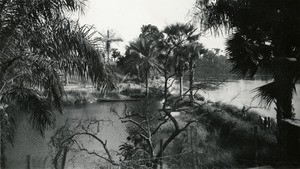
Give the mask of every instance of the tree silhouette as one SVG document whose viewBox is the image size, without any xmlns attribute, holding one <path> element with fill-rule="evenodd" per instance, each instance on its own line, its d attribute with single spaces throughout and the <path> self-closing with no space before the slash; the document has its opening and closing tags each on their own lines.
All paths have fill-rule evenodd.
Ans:
<svg viewBox="0 0 300 169">
<path fill-rule="evenodd" d="M 243 0 L 239 1 L 221 0 L 212 1 L 202 0 L 196 0 L 197 8 L 196 19 L 199 21 L 207 28 L 211 28 L 217 32 L 223 28 L 227 30 L 232 30 L 232 34 L 227 43 L 227 51 L 229 52 L 230 60 L 233 64 L 232 72 L 236 73 L 241 76 L 248 76 L 253 77 L 259 67 L 273 75 L 273 82 L 257 88 L 258 96 L 265 100 L 268 105 L 275 101 L 277 114 L 277 121 L 279 129 L 278 136 L 278 140 L 280 144 L 285 146 L 291 152 L 294 148 L 288 142 L 298 136 L 292 136 L 288 134 L 289 130 L 284 130 L 283 119 L 290 119 L 294 118 L 292 103 L 293 94 L 295 91 L 295 84 L 298 80 L 300 76 L 300 63 L 299 58 L 300 38 L 300 12 L 299 10 L 300 2 L 295 0 L 289 0 L 283 1 L 277 0 L 273 1 L 261 0 Z M 292 154 L 291 159 L 296 158 Z M 285 138 L 290 137 L 290 139 Z"/>
<path fill-rule="evenodd" d="M 100 37 L 96 38 L 96 40 L 102 41 L 104 44 L 105 54 L 106 52 L 107 63 L 111 62 L 110 61 L 111 44 L 116 42 L 120 42 L 124 41 L 120 38 L 115 36 L 117 35 L 111 30 L 107 30 L 105 34 L 99 32 Z"/>
<path fill-rule="evenodd" d="M 178 75 L 183 75 L 182 70 L 183 72 L 182 65 L 183 60 L 182 57 L 183 55 L 176 55 L 176 51 L 179 54 L 182 48 L 186 43 L 196 41 L 200 35 L 195 33 L 196 29 L 195 27 L 189 24 L 185 24 L 177 23 L 176 24 L 168 25 L 163 31 L 165 37 L 158 43 L 158 47 L 160 51 L 160 54 L 159 59 L 163 68 L 163 73 L 165 78 L 164 89 L 164 97 L 165 101 L 164 108 L 165 108 L 167 101 L 167 94 L 168 90 L 170 87 L 168 84 L 168 80 L 172 77 Z M 176 70 L 175 73 L 170 75 L 171 71 L 174 66 Z"/>
<path fill-rule="evenodd" d="M 189 87 L 190 93 L 189 98 L 190 96 L 190 101 L 193 102 L 194 100 L 194 92 L 193 94 L 194 88 L 194 81 L 196 61 L 201 58 L 199 57 L 205 53 L 206 53 L 206 50 L 203 45 L 197 42 L 187 43 L 187 49 L 186 56 L 188 61 L 189 75 Z"/>
</svg>

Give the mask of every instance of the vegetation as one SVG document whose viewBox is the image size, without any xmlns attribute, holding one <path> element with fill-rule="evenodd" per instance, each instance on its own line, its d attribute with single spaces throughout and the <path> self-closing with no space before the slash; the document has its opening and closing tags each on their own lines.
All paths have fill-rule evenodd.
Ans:
<svg viewBox="0 0 300 169">
<path fill-rule="evenodd" d="M 276 154 L 276 149 L 277 143 L 275 135 L 276 129 L 265 130 L 264 128 L 259 127 L 255 137 L 254 126 L 258 124 L 259 117 L 256 113 L 248 111 L 244 112 L 236 107 L 219 103 L 214 103 L 210 104 L 203 104 L 197 108 L 193 115 L 197 121 L 187 131 L 182 133 L 179 137 L 175 139 L 170 148 L 166 151 L 165 156 L 173 154 L 180 154 L 166 164 L 173 168 L 194 168 L 194 165 L 204 168 L 247 168 L 255 166 L 257 160 L 260 165 L 266 165 L 273 164 L 280 160 Z M 257 139 L 257 145 L 255 145 L 255 139 Z"/>
<path fill-rule="evenodd" d="M 102 42 L 102 48 L 104 48 L 107 60 L 107 63 L 109 63 L 112 58 L 109 57 L 111 57 L 111 53 L 110 55 L 112 49 L 111 47 L 112 43 L 118 42 L 122 42 L 124 40 L 120 39 L 122 38 L 116 37 L 115 33 L 111 30 L 107 30 L 106 34 L 104 33 L 98 33 L 101 35 L 95 39 Z"/>
<path fill-rule="evenodd" d="M 87 25 L 82 26 L 77 22 L 66 17 L 65 13 L 84 10 L 84 0 L 14 1 L 2 0 L 0 4 L 0 108 L 1 154 L 5 153 L 5 145 L 13 142 L 14 130 L 14 118 L 20 110 L 29 113 L 31 126 L 43 136 L 46 129 L 55 126 L 54 111 L 62 112 L 63 98 L 75 104 L 90 102 L 89 98 L 96 99 L 108 96 L 108 98 L 119 98 L 127 96 L 141 99 L 140 103 L 130 110 L 126 107 L 121 115 L 115 112 L 122 122 L 127 124 L 128 136 L 127 141 L 120 146 L 119 154 L 112 153 L 107 146 L 107 142 L 98 137 L 100 125 L 106 121 L 102 119 L 82 119 L 68 120 L 65 125 L 58 129 L 48 145 L 52 148 L 53 168 L 65 168 L 67 153 L 79 154 L 83 152 L 101 159 L 116 166 L 138 168 L 142 165 L 149 168 L 156 168 L 171 155 L 176 155 L 175 159 L 169 158 L 166 165 L 172 168 L 195 168 L 199 166 L 207 168 L 238 168 L 258 166 L 258 161 L 262 164 L 282 165 L 277 162 L 283 160 L 285 166 L 299 166 L 300 153 L 294 150 L 300 146 L 295 130 L 285 125 L 284 120 L 293 120 L 294 116 L 292 101 L 295 85 L 300 76 L 299 61 L 299 8 L 300 3 L 292 0 L 270 2 L 265 0 L 242 0 L 238 1 L 222 0 L 196 0 L 195 20 L 200 21 L 201 31 L 191 24 L 176 23 L 166 26 L 162 31 L 153 25 L 142 25 L 140 36 L 128 44 L 124 57 L 117 49 L 110 48 L 112 43 L 122 41 L 111 31 L 96 36 L 97 31 Z M 210 83 L 205 79 L 226 74 L 232 67 L 231 71 L 242 77 L 252 77 L 260 70 L 272 75 L 274 81 L 257 89 L 257 97 L 261 97 L 269 106 L 273 101 L 276 105 L 277 124 L 273 121 L 266 126 L 259 127 L 260 117 L 247 109 L 241 109 L 220 103 L 211 103 L 197 93 L 202 88 L 219 86 L 218 82 Z M 227 53 L 225 57 L 218 49 L 207 50 L 198 40 L 202 32 L 211 29 L 217 34 L 223 29 L 232 34 L 227 41 Z M 87 92 L 87 90 L 64 90 L 61 75 L 68 76 L 76 76 L 92 82 L 97 92 Z M 79 142 L 85 137 L 95 140 L 104 152 L 89 149 Z M 113 71 L 110 63 L 110 56 L 119 59 Z M 188 73 L 188 87 L 184 88 L 184 75 Z M 116 90 L 115 74 L 119 79 L 121 87 Z M 173 91 L 175 83 L 179 86 L 179 95 Z M 5 167 L 5 156 L 1 155 L 1 167 Z M 163 98 L 163 105 L 152 105 Z M 195 83 L 195 78 L 206 80 L 200 83 Z M 112 90 L 106 94 L 102 92 Z M 232 65 L 228 64 L 228 58 Z"/>
<path fill-rule="evenodd" d="M 160 71 L 160 66 L 157 61 L 156 58 L 158 54 L 158 52 L 156 46 L 157 42 L 157 38 L 161 38 L 161 34 L 156 26 L 148 25 L 142 27 L 142 32 L 139 36 L 139 38 L 135 41 L 130 43 L 130 44 L 127 48 L 127 53 L 129 53 L 130 60 L 127 60 L 126 65 L 130 65 L 133 66 L 129 69 L 134 69 L 138 73 L 138 77 L 144 77 L 142 78 L 145 82 L 146 88 L 146 96 L 148 96 L 149 87 L 148 85 L 148 81 L 150 72 L 156 71 Z"/>
<path fill-rule="evenodd" d="M 165 79 L 164 86 L 165 96 L 164 94 L 165 103 L 163 107 L 165 109 L 168 98 L 167 92 L 170 87 L 168 83 L 169 79 L 174 76 L 178 75 L 181 76 L 183 72 L 182 68 L 180 68 L 181 63 L 174 68 L 178 70 L 176 71 L 172 75 L 172 70 L 174 61 L 177 62 L 182 62 L 182 59 L 178 56 L 176 56 L 176 50 L 184 45 L 195 41 L 199 38 L 199 34 L 195 34 L 196 28 L 195 29 L 194 26 L 187 24 L 182 24 L 178 23 L 166 27 L 163 31 L 166 36 L 160 41 L 159 46 L 161 54 L 160 55 L 158 59 L 159 59 L 162 66 L 163 74 L 163 75 Z M 181 89 L 182 91 L 182 86 Z M 179 57 L 179 61 L 178 58 Z"/>
<path fill-rule="evenodd" d="M 194 87 L 195 69 L 197 60 L 199 59 L 201 55 L 203 55 L 206 51 L 203 46 L 203 45 L 197 42 L 192 43 L 188 44 L 187 48 L 187 52 L 188 58 L 187 56 L 188 61 L 189 75 L 189 87 L 190 93 L 189 98 L 190 96 L 190 101 L 193 102 L 194 100 L 194 93 L 195 85 Z"/>
<path fill-rule="evenodd" d="M 275 102 L 276 106 L 278 127 L 279 127 L 278 140 L 283 149 L 289 154 L 286 154 L 287 160 L 298 161 L 300 154 L 291 154 L 295 146 L 294 144 L 297 137 L 292 135 L 290 130 L 285 131 L 284 126 L 283 119 L 293 119 L 294 117 L 292 102 L 293 94 L 295 91 L 295 84 L 300 77 L 299 60 L 299 19 L 299 1 L 290 0 L 284 1 L 262 1 L 258 0 L 250 1 L 246 0 L 238 1 L 218 0 L 213 2 L 209 1 L 197 0 L 196 5 L 199 10 L 196 15 L 197 19 L 208 28 L 212 28 L 215 32 L 219 32 L 221 26 L 228 30 L 233 30 L 231 36 L 227 42 L 227 48 L 233 67 L 232 71 L 242 76 L 254 76 L 259 67 L 271 73 L 273 77 L 273 82 L 258 88 L 258 97 L 261 97 L 268 104 Z"/>
<path fill-rule="evenodd" d="M 201 80 L 207 80 L 210 78 L 223 78 L 230 77 L 231 75 L 230 71 L 231 67 L 231 65 L 229 61 L 228 60 L 227 56 L 226 56 L 222 54 L 217 50 L 210 50 L 204 54 L 198 61 L 196 64 L 195 76 L 196 80 L 200 81 Z"/>
<path fill-rule="evenodd" d="M 29 113 L 31 125 L 43 135 L 46 129 L 54 125 L 53 109 L 61 111 L 61 102 L 63 94 L 63 89 L 60 77 L 62 70 L 71 75 L 78 75 L 82 77 L 89 77 L 100 89 L 114 88 L 114 79 L 110 69 L 103 64 L 102 54 L 98 47 L 97 41 L 93 37 L 94 33 L 92 27 L 85 25 L 81 27 L 78 23 L 67 18 L 64 14 L 68 12 L 82 11 L 84 6 L 84 1 L 77 0 L 43 1 L 1 1 L 0 6 L 1 19 L 0 24 L 0 36 L 1 40 L 0 45 L 0 108 L 1 118 L 1 145 L 1 154 L 4 154 L 5 142 L 12 141 L 14 124 L 10 121 L 16 113 L 12 113 L 19 109 Z M 4 167 L 4 160 L 1 159 L 2 165 Z"/>
</svg>

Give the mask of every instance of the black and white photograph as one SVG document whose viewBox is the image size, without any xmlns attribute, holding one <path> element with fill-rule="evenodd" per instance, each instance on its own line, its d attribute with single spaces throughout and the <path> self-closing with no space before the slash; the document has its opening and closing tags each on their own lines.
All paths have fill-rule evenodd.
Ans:
<svg viewBox="0 0 300 169">
<path fill-rule="evenodd" d="M 0 169 L 300 169 L 300 75 L 300 0 L 0 0 Z"/>
</svg>

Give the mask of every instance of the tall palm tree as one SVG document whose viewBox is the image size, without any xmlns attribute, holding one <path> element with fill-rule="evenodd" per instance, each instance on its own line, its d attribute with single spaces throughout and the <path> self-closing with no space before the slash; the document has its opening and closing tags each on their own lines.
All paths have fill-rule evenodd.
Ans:
<svg viewBox="0 0 300 169">
<path fill-rule="evenodd" d="M 182 60 L 177 57 L 181 55 L 174 55 L 179 51 L 178 49 L 185 44 L 189 42 L 192 42 L 198 39 L 199 35 L 200 34 L 195 34 L 196 29 L 191 25 L 189 24 L 175 23 L 177 24 L 172 24 L 165 27 L 163 31 L 164 35 L 164 36 L 157 44 L 157 48 L 159 49 L 160 53 L 158 59 L 160 62 L 162 66 L 163 74 L 165 79 L 164 86 L 164 98 L 165 100 L 163 105 L 163 109 L 165 108 L 167 103 L 168 97 L 168 81 L 172 75 L 169 74 L 172 72 L 172 68 L 176 67 L 175 68 L 175 70 L 180 70 L 182 69 L 177 69 L 176 65 L 178 65 L 178 60 Z M 175 71 L 174 75 L 178 75 L 179 71 Z M 182 82 L 181 84 L 181 89 L 182 87 Z"/>
<path fill-rule="evenodd" d="M 189 43 L 185 46 L 187 47 L 186 56 L 188 61 L 189 77 L 189 87 L 190 93 L 189 98 L 190 96 L 190 101 L 193 102 L 194 100 L 194 92 L 193 94 L 194 86 L 194 78 L 196 62 L 201 56 L 202 55 L 207 51 L 201 43 L 197 42 L 191 42 L 193 43 Z"/>
<path fill-rule="evenodd" d="M 174 61 L 173 59 L 174 65 L 174 69 L 179 79 L 179 96 L 182 97 L 183 95 L 183 79 L 185 72 L 186 71 L 188 66 L 188 61 L 186 56 L 185 58 L 186 52 L 187 54 L 187 49 L 185 45 L 181 46 L 179 46 L 175 49 L 174 50 Z"/>
<path fill-rule="evenodd" d="M 46 129 L 54 125 L 54 120 L 53 109 L 61 111 L 61 100 L 63 96 L 63 88 L 61 84 L 60 75 L 62 68 L 67 69 L 70 74 L 76 73 L 82 76 L 88 75 L 91 80 L 101 88 L 114 87 L 114 83 L 110 69 L 105 66 L 102 59 L 102 53 L 97 48 L 97 42 L 93 37 L 93 30 L 88 26 L 80 26 L 77 22 L 71 21 L 64 16 L 64 11 L 71 11 L 82 10 L 84 5 L 84 1 L 76 0 L 51 0 L 47 1 L 26 0 L 22 1 L 0 1 L 0 8 L 1 18 L 0 25 L 0 35 L 1 39 L 0 46 L 0 113 L 1 117 L 6 117 L 1 122 L 1 135 L 6 137 L 1 137 L 1 144 L 6 142 L 5 139 L 12 141 L 13 127 L 12 119 L 17 109 L 30 113 L 30 122 L 35 129 L 39 131 L 43 135 Z M 4 152 L 4 146 L 1 146 L 1 152 Z"/>
<path fill-rule="evenodd" d="M 132 57 L 129 61 L 130 65 L 137 67 L 137 71 L 139 71 L 143 72 L 145 80 L 146 92 L 146 96 L 148 96 L 149 90 L 148 78 L 151 71 L 160 71 L 160 66 L 156 58 L 158 54 L 156 47 L 156 45 L 153 40 L 140 36 L 136 41 L 132 42 L 128 48 L 131 54 L 135 55 L 137 57 Z"/>
<path fill-rule="evenodd" d="M 99 32 L 100 37 L 97 38 L 97 40 L 102 41 L 104 44 L 105 54 L 106 52 L 107 63 L 111 62 L 110 61 L 111 44 L 116 42 L 120 42 L 124 41 L 119 37 L 116 37 L 116 34 L 111 30 L 107 30 L 106 34 L 102 33 Z"/>
<path fill-rule="evenodd" d="M 267 84 L 258 88 L 259 96 L 269 104 L 275 101 L 277 114 L 277 121 L 279 129 L 278 138 L 279 143 L 288 147 L 288 151 L 293 151 L 296 149 L 289 145 L 289 141 L 298 137 L 289 135 L 289 130 L 284 129 L 283 119 L 293 119 L 294 117 L 292 102 L 293 94 L 295 91 L 295 83 L 300 79 L 300 31 L 300 9 L 299 11 L 300 1 L 294 0 L 287 0 L 283 1 L 279 0 L 270 1 L 266 0 L 242 0 L 238 1 L 222 0 L 217 0 L 213 2 L 206 0 L 196 0 L 197 8 L 200 9 L 196 14 L 196 19 L 201 21 L 208 28 L 212 28 L 217 31 L 223 26 L 226 28 L 233 30 L 231 36 L 227 42 L 227 50 L 230 56 L 230 60 L 233 64 L 232 71 L 242 76 L 254 76 L 258 67 L 260 67 L 273 75 L 273 82 Z M 284 139 L 288 137 L 291 139 Z"/>
<path fill-rule="evenodd" d="M 179 78 L 180 90 L 180 97 L 182 97 L 183 91 L 183 80 L 184 72 L 188 64 L 187 65 L 188 59 L 187 61 L 185 56 L 184 58 L 186 51 L 186 44 L 189 43 L 196 42 L 194 41 L 198 40 L 200 34 L 196 34 L 197 27 L 196 29 L 193 25 L 189 24 L 176 23 L 167 27 L 166 28 L 164 32 L 167 34 L 168 38 L 168 42 L 172 44 L 174 46 L 173 53 L 174 57 L 173 60 L 176 73 Z"/>
</svg>

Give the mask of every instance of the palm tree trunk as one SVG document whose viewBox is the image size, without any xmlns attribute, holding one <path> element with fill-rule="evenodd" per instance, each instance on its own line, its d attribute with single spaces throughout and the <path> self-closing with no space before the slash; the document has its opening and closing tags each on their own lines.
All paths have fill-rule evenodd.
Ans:
<svg viewBox="0 0 300 169">
<path fill-rule="evenodd" d="M 182 98 L 183 92 L 183 71 L 181 66 L 179 63 L 178 67 L 179 73 L 178 71 L 179 79 L 179 94 L 180 98 Z"/>
<path fill-rule="evenodd" d="M 109 60 L 110 55 L 110 50 L 111 49 L 107 48 L 107 62 L 109 65 L 110 59 Z"/>
<path fill-rule="evenodd" d="M 64 75 L 65 79 L 65 84 L 68 85 L 69 83 L 69 81 L 68 76 L 66 71 Z"/>
<path fill-rule="evenodd" d="M 167 108 L 166 107 L 167 98 L 168 86 L 168 79 L 167 75 L 168 77 L 167 70 L 165 67 L 164 74 L 165 79 L 164 86 L 164 100 L 163 109 Z"/>
<path fill-rule="evenodd" d="M 295 162 L 299 158 L 300 154 L 299 152 L 295 152 L 295 147 L 299 146 L 299 143 L 297 141 L 297 135 L 294 134 L 294 132 L 289 124 L 283 121 L 283 119 L 290 119 L 294 118 L 292 102 L 293 88 L 293 84 L 291 80 L 286 77 L 276 77 L 275 80 L 276 86 L 281 89 L 277 89 L 276 94 L 277 98 L 276 99 L 277 123 L 278 128 L 277 139 L 277 140 L 280 146 L 281 151 L 280 153 L 284 160 L 286 161 Z"/>
<path fill-rule="evenodd" d="M 149 71 L 147 69 L 145 72 L 145 76 L 146 80 L 145 78 L 146 90 L 146 96 L 148 96 L 149 91 L 149 87 L 148 84 L 149 86 L 148 81 L 148 75 Z"/>
<path fill-rule="evenodd" d="M 180 83 L 180 89 L 179 94 L 182 99 L 183 93 L 183 75 L 181 75 L 179 79 Z"/>
<path fill-rule="evenodd" d="M 193 102 L 194 102 L 193 85 L 194 87 L 194 74 L 193 61 L 192 57 L 190 57 L 189 64 L 189 77 L 190 87 L 189 85 L 190 91 L 190 101 Z"/>
</svg>

